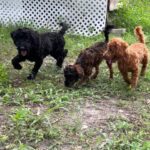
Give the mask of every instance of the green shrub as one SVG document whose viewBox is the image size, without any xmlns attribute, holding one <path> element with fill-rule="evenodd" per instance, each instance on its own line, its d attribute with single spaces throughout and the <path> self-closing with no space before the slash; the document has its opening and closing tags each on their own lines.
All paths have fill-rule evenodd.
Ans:
<svg viewBox="0 0 150 150">
<path fill-rule="evenodd" d="M 0 85 L 3 85 L 8 82 L 8 76 L 7 71 L 4 65 L 0 64 Z"/>
<path fill-rule="evenodd" d="M 110 19 L 112 19 L 112 22 L 118 27 L 124 27 L 129 31 L 133 32 L 134 27 L 138 25 L 144 26 L 143 27 L 145 32 L 148 34 L 150 25 L 150 19 L 149 21 L 150 15 L 150 1 L 148 0 L 120 0 L 120 4 L 123 5 L 122 8 L 121 8 L 110 13 Z"/>
</svg>

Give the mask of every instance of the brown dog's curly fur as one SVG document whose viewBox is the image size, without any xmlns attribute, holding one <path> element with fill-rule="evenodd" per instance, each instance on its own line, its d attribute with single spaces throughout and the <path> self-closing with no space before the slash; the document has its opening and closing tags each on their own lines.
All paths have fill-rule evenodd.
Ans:
<svg viewBox="0 0 150 150">
<path fill-rule="evenodd" d="M 137 86 L 139 71 L 139 66 L 140 62 L 142 64 L 141 75 L 142 76 L 144 76 L 145 72 L 148 62 L 148 49 L 145 44 L 144 34 L 142 30 L 142 27 L 139 26 L 134 29 L 134 32 L 139 41 L 138 43 L 135 43 L 129 46 L 128 43 L 119 38 L 113 38 L 108 44 L 108 51 L 107 56 L 111 59 L 115 59 L 118 63 L 118 67 L 126 83 L 128 83 L 133 88 L 135 88 Z M 128 73 L 131 72 L 131 79 L 129 79 Z"/>
<path fill-rule="evenodd" d="M 83 73 L 84 71 L 84 76 L 85 80 L 89 78 L 91 76 L 92 79 L 95 79 L 97 76 L 99 72 L 99 65 L 102 61 L 104 58 L 105 53 L 107 48 L 107 43 L 101 43 L 103 42 L 99 43 L 101 42 L 97 43 L 90 47 L 84 50 L 86 51 L 82 52 L 81 52 L 77 60 L 76 61 L 75 65 L 82 67 Z M 110 73 L 110 78 L 112 78 L 112 68 L 108 61 L 105 62 L 107 63 Z M 92 69 L 95 68 L 95 71 L 93 75 L 92 73 Z"/>
<path fill-rule="evenodd" d="M 76 82 L 80 83 L 80 84 L 86 81 L 87 80 L 91 79 L 95 79 L 97 76 L 99 72 L 99 64 L 103 61 L 101 60 L 105 59 L 105 55 L 107 51 L 107 44 L 109 40 L 109 35 L 110 31 L 115 27 L 112 25 L 107 25 L 105 28 L 104 32 L 105 40 L 104 42 L 98 42 L 93 45 L 92 46 L 87 48 L 82 52 L 79 55 L 74 65 L 69 65 L 65 67 L 64 72 L 65 82 L 65 86 L 69 87 L 73 86 Z M 106 62 L 108 66 L 110 73 L 110 78 L 113 78 L 112 61 L 107 61 L 106 59 Z M 95 69 L 95 71 L 93 74 L 93 69 Z"/>
<path fill-rule="evenodd" d="M 64 69 L 65 83 L 66 86 L 72 86 L 73 84 L 79 80 L 80 80 L 80 84 L 84 82 L 89 79 L 95 79 L 97 76 L 99 72 L 99 65 L 102 61 L 104 58 L 105 53 L 107 50 L 107 42 L 97 42 L 97 43 L 90 47 L 85 49 L 84 51 L 80 53 L 74 65 L 69 65 Z M 113 78 L 112 64 L 107 61 L 105 62 L 107 63 L 110 73 L 110 78 Z M 71 74 L 72 71 L 72 78 L 71 76 L 69 80 L 69 75 L 67 74 Z M 94 74 L 93 72 L 93 67 L 95 70 Z M 74 83 L 73 82 L 74 79 Z"/>
</svg>

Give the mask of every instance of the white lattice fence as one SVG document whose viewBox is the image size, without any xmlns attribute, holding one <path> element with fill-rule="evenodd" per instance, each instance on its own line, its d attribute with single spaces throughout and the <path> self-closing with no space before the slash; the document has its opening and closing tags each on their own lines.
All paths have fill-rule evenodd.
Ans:
<svg viewBox="0 0 150 150">
<path fill-rule="evenodd" d="M 10 22 L 14 23 L 21 22 L 31 23 L 37 27 L 41 27 L 50 28 L 54 30 L 58 30 L 58 23 L 61 19 L 61 21 L 66 21 L 71 27 L 68 32 L 72 32 L 76 34 L 93 35 L 97 34 L 101 31 L 102 31 L 105 25 L 107 9 L 107 0 L 0 0 L 0 22 L 6 24 Z"/>
</svg>

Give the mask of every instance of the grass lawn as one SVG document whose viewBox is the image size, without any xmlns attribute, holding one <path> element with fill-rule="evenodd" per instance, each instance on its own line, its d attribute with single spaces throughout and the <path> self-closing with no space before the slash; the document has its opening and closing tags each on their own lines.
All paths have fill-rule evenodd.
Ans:
<svg viewBox="0 0 150 150">
<path fill-rule="evenodd" d="M 11 59 L 16 55 L 16 50 L 9 36 L 11 29 L 0 27 L 0 111 L 0 149 L 15 150 L 60 150 L 58 149 L 67 150 L 120 150 L 146 150 L 150 149 L 149 134 L 150 128 L 150 67 L 148 67 L 145 77 L 139 79 L 137 90 L 131 90 L 124 82 L 115 64 L 114 65 L 114 80 L 110 81 L 108 69 L 104 61 L 100 66 L 100 72 L 97 79 L 76 88 L 65 88 L 63 84 L 63 70 L 59 70 L 55 65 L 55 60 L 50 57 L 46 58 L 39 72 L 35 81 L 28 81 L 26 78 L 34 64 L 27 61 L 22 64 L 24 68 L 20 71 L 14 70 L 11 64 Z M 91 44 L 103 40 L 102 36 L 90 37 L 91 38 L 76 36 L 72 36 L 66 35 L 66 46 L 69 50 L 69 54 L 65 61 L 65 65 L 74 62 L 80 51 Z M 136 40 L 133 33 L 127 33 L 123 38 L 130 43 L 134 43 Z M 147 46 L 150 47 L 150 42 Z"/>
</svg>

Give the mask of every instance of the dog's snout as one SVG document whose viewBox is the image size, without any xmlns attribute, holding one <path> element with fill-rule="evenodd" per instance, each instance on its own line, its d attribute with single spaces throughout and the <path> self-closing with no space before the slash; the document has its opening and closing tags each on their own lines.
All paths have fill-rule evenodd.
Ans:
<svg viewBox="0 0 150 150">
<path fill-rule="evenodd" d="M 24 50 L 26 48 L 24 46 L 20 46 L 20 48 L 18 49 Z"/>
</svg>

